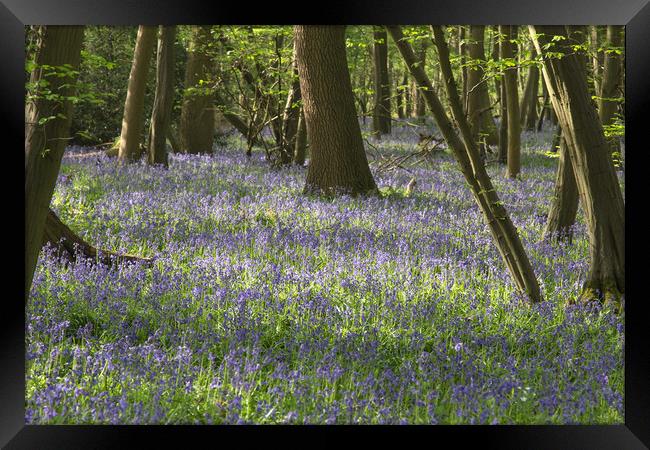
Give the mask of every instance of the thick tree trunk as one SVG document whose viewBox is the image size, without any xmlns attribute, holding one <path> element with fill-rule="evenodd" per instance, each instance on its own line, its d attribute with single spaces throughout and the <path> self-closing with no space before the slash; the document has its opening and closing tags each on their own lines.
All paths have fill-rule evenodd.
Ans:
<svg viewBox="0 0 650 450">
<path fill-rule="evenodd" d="M 376 134 L 390 134 L 391 130 L 391 106 L 390 83 L 388 67 L 388 58 L 387 35 L 385 30 L 378 27 L 373 32 L 374 43 L 373 48 L 374 78 L 375 95 L 374 99 L 373 118 L 373 129 Z"/>
<path fill-rule="evenodd" d="M 419 85 L 441 133 L 457 160 L 468 184 L 491 232 L 496 245 L 514 280 L 517 289 L 527 294 L 531 301 L 536 302 L 542 300 L 538 283 L 517 232 L 496 192 L 481 160 L 461 105 L 449 60 L 449 52 L 441 27 L 432 27 L 434 35 L 434 42 L 438 50 L 441 69 L 454 118 L 461 131 L 463 139 L 459 138 L 440 101 L 433 90 L 432 85 L 422 67 L 414 64 L 416 60 L 410 44 L 404 40 L 401 28 L 397 26 L 389 26 L 388 29 L 413 76 Z"/>
<path fill-rule="evenodd" d="M 568 153 L 567 145 L 565 139 L 561 139 L 555 187 L 553 200 L 548 215 L 543 237 L 545 239 L 560 241 L 566 241 L 571 244 L 572 238 L 572 233 L 578 209 L 579 197 L 572 165 Z"/>
<path fill-rule="evenodd" d="M 118 156 L 118 160 L 121 164 L 135 161 L 141 157 L 142 153 L 140 149 L 144 124 L 144 104 L 147 78 L 156 38 L 157 27 L 140 25 L 138 31 L 134 52 L 134 56 L 128 83 L 128 88 L 125 102 Z"/>
<path fill-rule="evenodd" d="M 325 194 L 348 193 L 353 195 L 377 192 L 377 188 L 369 168 L 354 103 L 345 49 L 345 30 L 343 26 L 294 26 L 295 34 L 298 66 L 305 119 L 310 146 L 310 162 L 308 170 L 305 191 Z"/>
<path fill-rule="evenodd" d="M 566 28 L 559 26 L 529 26 L 530 33 L 538 52 L 545 56 L 543 70 L 544 77 L 567 144 L 569 156 L 574 169 L 578 190 L 588 226 L 591 265 L 582 295 L 582 299 L 600 298 L 617 303 L 625 290 L 624 205 L 622 194 L 610 156 L 609 148 L 595 107 L 590 97 L 583 63 L 563 41 L 551 42 L 553 35 L 567 37 Z M 548 58 L 547 51 L 563 53 L 562 58 Z M 553 45 L 548 49 L 541 49 L 548 44 Z M 537 33 L 543 33 L 539 38 Z"/>
<path fill-rule="evenodd" d="M 53 194 L 72 119 L 73 107 L 68 98 L 74 95 L 74 85 L 76 81 L 76 72 L 70 72 L 65 76 L 60 77 L 52 73 L 50 68 L 68 65 L 75 71 L 79 68 L 83 34 L 83 27 L 73 26 L 43 26 L 42 31 L 42 38 L 35 55 L 35 67 L 31 74 L 30 83 L 48 82 L 48 90 L 61 97 L 57 99 L 47 99 L 37 88 L 33 98 L 27 98 L 25 114 L 25 297 L 29 297 L 34 271 L 37 263 L 50 202 Z"/>
<path fill-rule="evenodd" d="M 621 56 L 610 50 L 605 53 L 604 60 L 604 68 L 602 80 L 602 84 L 598 104 L 599 116 L 603 126 L 607 126 L 612 125 L 615 121 L 615 117 L 618 107 L 618 102 L 612 100 L 621 96 L 618 91 L 621 81 Z M 607 25 L 607 40 L 609 48 L 622 46 L 622 26 Z M 612 152 L 620 150 L 620 142 L 618 137 L 612 137 L 609 142 Z"/>
<path fill-rule="evenodd" d="M 520 133 L 521 131 L 519 109 L 517 75 L 515 68 L 510 67 L 505 70 L 503 81 L 505 86 L 506 94 L 508 124 L 508 140 L 507 163 L 506 176 L 509 178 L 518 178 L 520 171 Z M 499 26 L 500 32 L 505 36 L 501 43 L 501 55 L 503 59 L 514 59 L 513 46 L 510 41 L 512 38 L 512 26 Z"/>
<path fill-rule="evenodd" d="M 174 93 L 174 46 L 176 31 L 176 26 L 160 26 L 157 53 L 156 87 L 150 127 L 149 138 L 148 160 L 149 164 L 161 164 L 168 167 L 168 159 L 166 143 L 170 124 Z"/>
<path fill-rule="evenodd" d="M 484 73 L 483 64 L 485 64 L 485 53 L 484 44 L 485 26 L 481 25 L 469 25 L 470 42 L 467 45 L 467 52 L 470 59 L 479 62 L 479 65 L 474 65 L 467 70 L 468 108 L 467 113 L 473 132 L 478 139 L 480 132 L 485 136 L 485 142 L 490 145 L 494 145 L 498 143 L 498 135 L 491 112 L 491 103 L 489 97 L 487 80 L 484 80 Z"/>
<path fill-rule="evenodd" d="M 110 266 L 126 261 L 139 261 L 151 263 L 154 259 L 127 254 L 121 254 L 106 250 L 99 250 L 87 242 L 71 230 L 68 226 L 63 223 L 53 211 L 49 208 L 42 240 L 42 245 L 51 244 L 55 248 L 58 255 L 67 259 L 70 261 L 74 261 L 78 255 L 95 260 L 103 264 Z"/>
<path fill-rule="evenodd" d="M 214 137 L 215 118 L 213 96 L 206 93 L 196 92 L 185 96 L 182 105 L 180 123 L 180 144 L 183 152 L 194 154 L 205 153 L 211 153 Z M 191 33 L 191 39 L 189 44 L 185 77 L 185 89 L 194 88 L 201 88 L 198 81 L 207 79 L 211 60 L 205 51 L 205 47 L 211 39 L 210 26 L 192 26 Z"/>
</svg>

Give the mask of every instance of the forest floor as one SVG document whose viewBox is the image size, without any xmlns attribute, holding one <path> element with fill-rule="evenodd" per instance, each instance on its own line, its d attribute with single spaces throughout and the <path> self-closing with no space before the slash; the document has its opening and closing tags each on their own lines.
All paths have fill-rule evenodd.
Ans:
<svg viewBox="0 0 650 450">
<path fill-rule="evenodd" d="M 26 422 L 36 424 L 69 423 L 345 423 L 510 424 L 623 423 L 624 319 L 598 305 L 566 305 L 577 294 L 588 268 L 586 231 L 581 211 L 572 246 L 540 241 L 553 190 L 557 159 L 549 155 L 551 132 L 523 134 L 522 180 L 506 180 L 499 164 L 488 165 L 494 183 L 519 232 L 541 285 L 545 302 L 531 306 L 517 295 L 475 203 L 451 154 L 442 150 L 407 170 L 377 171 L 386 154 L 404 155 L 417 150 L 418 135 L 406 126 L 368 147 L 370 162 L 383 197 L 327 199 L 303 195 L 305 168 L 271 169 L 260 150 L 247 160 L 239 138 L 225 138 L 212 156 L 171 155 L 169 171 L 140 164 L 119 168 L 114 160 L 97 154 L 81 158 L 86 149 L 70 149 L 64 158 L 52 205 L 65 224 L 100 248 L 156 257 L 151 267 L 129 262 L 112 269 L 82 261 L 65 266 L 48 251 L 42 252 L 27 307 Z M 418 183 L 407 196 L 405 188 L 413 176 Z"/>
</svg>

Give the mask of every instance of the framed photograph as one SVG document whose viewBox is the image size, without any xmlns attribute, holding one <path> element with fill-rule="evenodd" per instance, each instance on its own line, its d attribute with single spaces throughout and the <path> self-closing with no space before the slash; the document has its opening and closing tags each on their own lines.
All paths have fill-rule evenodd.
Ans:
<svg viewBox="0 0 650 450">
<path fill-rule="evenodd" d="M 133 2 L 2 0 L 0 16 L 4 70 L 0 84 L 9 174 L 16 173 L 18 145 L 25 144 L 25 197 L 14 195 L 17 179 L 4 177 L 9 242 L 24 234 L 24 248 L 9 251 L 2 333 L 0 403 L 0 443 L 7 449 L 158 447 L 156 441 L 273 442 L 351 439 L 416 445 L 421 440 L 503 449 L 641 449 L 650 447 L 650 355 L 642 279 L 645 251 L 645 115 L 650 105 L 650 6 L 646 0 L 561 2 L 557 1 L 356 2 L 352 4 L 207 4 L 196 1 Z M 13 259 L 24 253 L 24 267 Z"/>
</svg>

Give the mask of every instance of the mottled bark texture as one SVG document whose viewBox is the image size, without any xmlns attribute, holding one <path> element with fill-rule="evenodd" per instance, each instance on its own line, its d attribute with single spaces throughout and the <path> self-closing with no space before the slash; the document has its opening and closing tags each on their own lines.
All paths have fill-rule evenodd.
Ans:
<svg viewBox="0 0 650 450">
<path fill-rule="evenodd" d="M 567 30 L 561 26 L 529 26 L 529 30 L 538 52 L 544 56 L 543 74 L 553 105 L 558 117 L 567 146 L 570 160 L 574 170 L 578 190 L 588 226 L 590 261 L 590 268 L 581 298 L 586 299 L 600 298 L 617 304 L 625 290 L 624 211 L 623 197 L 610 156 L 610 149 L 595 107 L 590 96 L 583 64 L 580 59 L 564 41 L 555 42 L 548 50 L 543 48 L 555 35 L 567 38 Z M 547 51 L 562 53 L 562 58 L 548 58 Z"/>
<path fill-rule="evenodd" d="M 35 97 L 27 100 L 25 113 L 25 297 L 28 297 L 42 242 L 46 218 L 58 175 L 61 161 L 68 136 L 73 112 L 72 102 L 67 99 L 75 93 L 74 87 L 80 62 L 80 54 L 83 36 L 83 26 L 43 26 L 41 40 L 35 54 L 35 67 L 30 76 L 30 83 L 37 83 L 47 80 L 49 90 L 60 98 L 45 98 L 39 92 L 38 87 L 33 93 Z M 62 77 L 56 76 L 47 67 L 59 67 L 67 64 L 73 71 Z"/>
<path fill-rule="evenodd" d="M 457 134 L 440 101 L 434 91 L 430 81 L 422 67 L 416 64 L 415 56 L 409 43 L 403 39 L 401 28 L 397 26 L 389 26 L 388 29 L 413 77 L 418 83 L 440 131 L 455 157 L 491 232 L 495 243 L 514 281 L 516 288 L 527 295 L 532 302 L 541 301 L 541 294 L 537 280 L 521 242 L 518 233 L 498 196 L 482 162 L 476 145 L 472 137 L 469 125 L 462 109 L 449 59 L 449 50 L 441 27 L 436 26 L 432 27 L 435 45 L 437 49 L 442 73 L 453 116 L 462 134 L 462 140 Z"/>
<path fill-rule="evenodd" d="M 132 162 L 140 158 L 142 154 L 140 147 L 144 124 L 144 105 L 147 77 L 155 43 L 157 27 L 140 25 L 138 30 L 134 52 L 134 56 L 129 78 L 127 93 L 124 109 L 120 140 L 118 151 L 118 160 L 121 164 Z"/>
<path fill-rule="evenodd" d="M 186 91 L 182 105 L 180 123 L 180 145 L 183 152 L 192 154 L 211 153 L 214 137 L 215 118 L 214 99 L 210 92 L 200 91 L 206 87 L 199 84 L 208 77 L 210 66 L 210 59 L 205 50 L 211 38 L 210 26 L 192 26 L 188 52 L 184 86 Z M 198 91 L 188 93 L 186 89 L 197 88 Z"/>
<path fill-rule="evenodd" d="M 305 162 L 307 142 L 307 133 L 305 119 L 303 110 L 301 107 L 299 118 L 295 141 L 294 159 L 293 160 L 294 164 L 298 165 L 303 166 Z"/>
<path fill-rule="evenodd" d="M 369 168 L 355 108 L 347 62 L 345 44 L 345 30 L 343 26 L 295 26 L 296 53 L 307 133 L 310 145 L 310 162 L 308 170 L 305 191 L 329 195 L 338 193 L 359 194 L 377 192 L 377 188 Z"/>
<path fill-rule="evenodd" d="M 373 48 L 374 82 L 374 88 L 375 92 L 373 114 L 373 131 L 377 134 L 390 134 L 391 130 L 391 106 L 390 83 L 388 67 L 388 58 L 387 35 L 386 31 L 377 26 L 373 31 L 373 37 L 374 41 Z"/>
<path fill-rule="evenodd" d="M 166 143 L 170 124 L 174 93 L 174 45 L 176 30 L 176 26 L 160 26 L 158 40 L 156 74 L 156 87 L 150 127 L 148 149 L 148 163 L 168 166 L 168 159 Z"/>
<path fill-rule="evenodd" d="M 518 178 L 520 171 L 520 131 L 521 133 L 518 95 L 517 72 L 515 67 L 507 67 L 504 72 L 503 83 L 505 85 L 507 109 L 508 144 L 507 149 L 507 163 L 506 176 L 509 178 Z M 514 26 L 506 26 L 499 26 L 500 33 L 504 36 L 501 42 L 501 55 L 502 59 L 514 59 L 514 51 L 512 42 Z"/>
</svg>

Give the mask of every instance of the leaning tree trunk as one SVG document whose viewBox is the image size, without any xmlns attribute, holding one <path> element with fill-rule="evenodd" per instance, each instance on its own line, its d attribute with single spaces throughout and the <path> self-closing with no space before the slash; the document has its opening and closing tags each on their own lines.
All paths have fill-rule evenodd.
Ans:
<svg viewBox="0 0 650 450">
<path fill-rule="evenodd" d="M 368 165 L 354 103 L 345 49 L 345 30 L 343 26 L 295 26 L 296 52 L 306 126 L 310 144 L 310 161 L 305 188 L 305 192 L 323 193 L 328 195 L 342 192 L 354 195 L 377 192 L 377 188 Z"/>
<path fill-rule="evenodd" d="M 559 152 L 559 160 L 556 175 L 556 179 L 552 203 L 548 213 L 546 225 L 543 234 L 543 239 L 555 240 L 559 242 L 564 241 L 572 243 L 573 226 L 575 223 L 579 201 L 579 197 L 573 169 L 568 153 L 567 144 L 565 139 L 561 138 L 561 142 Z"/>
<path fill-rule="evenodd" d="M 544 56 L 543 74 L 567 144 L 569 156 L 574 169 L 578 190 L 588 226 L 590 261 L 590 268 L 581 298 L 585 299 L 602 298 L 617 304 L 625 290 L 624 211 L 624 202 L 607 143 L 598 114 L 590 96 L 583 63 L 563 41 L 551 42 L 552 36 L 557 35 L 567 38 L 566 28 L 559 26 L 529 26 L 530 33 L 538 52 Z M 562 58 L 552 58 L 547 55 L 548 51 L 562 54 Z"/>
<path fill-rule="evenodd" d="M 424 117 L 426 113 L 426 103 L 423 96 L 421 94 L 417 84 L 414 80 L 412 83 L 412 95 L 411 93 L 412 103 L 414 108 L 413 112 L 415 117 L 420 118 Z M 422 67 L 425 67 L 426 59 L 427 41 L 421 40 L 420 46 L 418 50 L 417 57 L 418 64 L 422 65 Z"/>
<path fill-rule="evenodd" d="M 138 31 L 134 52 L 134 56 L 128 83 L 128 88 L 125 102 L 118 154 L 118 161 L 123 164 L 139 159 L 142 154 L 140 147 L 144 123 L 144 105 L 147 77 L 156 37 L 156 27 L 140 25 Z"/>
<path fill-rule="evenodd" d="M 520 122 L 517 80 L 517 71 L 513 66 L 505 70 L 503 82 L 505 86 L 507 107 L 508 131 L 508 139 L 507 162 L 506 176 L 509 178 L 518 178 L 520 171 Z M 503 59 L 514 59 L 513 46 L 510 41 L 512 38 L 512 26 L 499 26 L 500 32 L 505 36 L 501 43 L 501 55 Z"/>
<path fill-rule="evenodd" d="M 30 84 L 36 84 L 36 91 L 30 94 L 26 101 L 25 122 L 25 297 L 29 297 L 34 271 L 37 263 L 50 202 L 54 191 L 65 146 L 68 137 L 73 111 L 72 102 L 68 99 L 74 95 L 74 86 L 80 62 L 80 55 L 83 37 L 83 27 L 75 26 L 43 26 L 41 41 L 36 51 L 33 70 L 30 77 Z M 68 71 L 60 77 L 50 69 L 67 65 L 74 71 Z M 45 96 L 39 89 L 45 80 L 50 84 L 46 88 L 57 97 Z"/>
<path fill-rule="evenodd" d="M 147 263 L 151 263 L 154 259 L 127 254 L 122 254 L 106 250 L 99 250 L 79 236 L 60 220 L 58 216 L 49 208 L 42 240 L 42 245 L 50 244 L 54 247 L 57 255 L 71 261 L 75 261 L 78 256 L 88 258 L 109 266 L 127 261 L 138 261 Z"/>
<path fill-rule="evenodd" d="M 489 145 L 494 145 L 498 143 L 498 135 L 491 112 L 491 103 L 489 97 L 487 80 L 484 79 L 485 50 L 484 45 L 485 26 L 481 25 L 469 25 L 470 42 L 467 45 L 467 51 L 469 58 L 475 63 L 467 70 L 468 106 L 467 114 L 469 118 L 473 133 L 478 137 L 479 133 L 485 134 L 485 142 Z"/>
<path fill-rule="evenodd" d="M 173 102 L 174 88 L 174 46 L 176 31 L 176 26 L 160 26 L 157 53 L 156 87 L 150 127 L 149 137 L 148 160 L 149 164 L 160 164 L 167 168 L 168 160 L 166 143 L 170 125 Z"/>
<path fill-rule="evenodd" d="M 390 83 L 388 67 L 388 58 L 387 35 L 385 31 L 378 27 L 373 32 L 374 43 L 373 48 L 374 80 L 375 94 L 374 98 L 373 121 L 373 131 L 377 134 L 390 134 L 391 130 L 391 106 Z"/>
<path fill-rule="evenodd" d="M 621 38 L 622 26 L 607 25 L 607 40 L 609 48 L 604 57 L 604 68 L 600 95 L 598 106 L 600 120 L 603 126 L 609 126 L 615 123 L 615 116 L 618 106 L 618 102 L 614 100 L 620 96 L 618 92 L 621 80 L 621 56 L 612 47 L 616 48 L 622 45 Z M 620 150 L 620 142 L 617 136 L 613 136 L 609 141 L 612 152 Z"/>
<path fill-rule="evenodd" d="M 406 41 L 399 25 L 387 27 L 411 73 L 418 83 L 436 122 L 445 140 L 457 159 L 458 163 L 491 232 L 495 243 L 515 283 L 516 288 L 527 295 L 532 302 L 541 301 L 541 294 L 538 283 L 517 232 L 496 192 L 481 160 L 460 102 L 449 59 L 449 50 L 444 39 L 444 34 L 441 27 L 432 27 L 434 35 L 434 42 L 438 50 L 440 64 L 453 116 L 462 134 L 463 140 L 458 136 L 441 103 L 434 91 L 430 81 L 421 66 L 414 64 L 416 60 L 410 44 Z"/>
<path fill-rule="evenodd" d="M 214 138 L 215 116 L 213 101 L 213 96 L 205 92 L 191 92 L 186 94 L 182 105 L 180 123 L 180 144 L 183 152 L 194 154 L 205 153 L 211 153 Z M 192 26 L 185 75 L 185 89 L 200 88 L 199 82 L 206 79 L 210 64 L 210 58 L 206 51 L 206 47 L 211 40 L 210 26 Z"/>
</svg>

